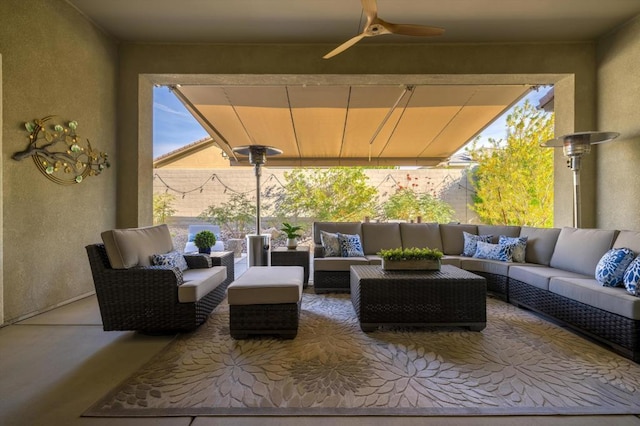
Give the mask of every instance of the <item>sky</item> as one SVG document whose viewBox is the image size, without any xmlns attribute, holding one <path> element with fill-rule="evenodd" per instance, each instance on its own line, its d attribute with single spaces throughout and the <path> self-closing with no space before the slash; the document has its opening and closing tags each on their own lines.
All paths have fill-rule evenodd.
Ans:
<svg viewBox="0 0 640 426">
<path fill-rule="evenodd" d="M 154 87 L 153 122 L 153 158 L 160 156 L 208 136 L 207 133 L 171 91 L 168 87 Z M 506 117 L 510 111 L 508 111 L 484 130 L 480 136 L 480 143 L 486 143 L 489 138 L 506 139 Z M 521 105 L 528 99 L 534 106 L 538 105 L 539 99 L 547 93 L 548 88 L 544 87 L 537 90 L 533 90 L 516 105 Z"/>
</svg>

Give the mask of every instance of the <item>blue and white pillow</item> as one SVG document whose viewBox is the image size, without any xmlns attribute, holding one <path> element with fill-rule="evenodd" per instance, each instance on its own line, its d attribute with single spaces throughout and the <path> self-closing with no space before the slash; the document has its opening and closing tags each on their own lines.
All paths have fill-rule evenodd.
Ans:
<svg viewBox="0 0 640 426">
<path fill-rule="evenodd" d="M 334 233 L 330 233 L 325 231 L 320 231 L 320 235 L 321 243 L 323 247 L 324 251 L 324 257 L 342 257 L 342 251 L 339 239 L 338 234 Z"/>
<path fill-rule="evenodd" d="M 477 235 L 468 233 L 463 231 L 464 245 L 462 256 L 473 257 L 476 251 L 478 241 L 489 243 L 493 237 L 493 235 Z"/>
<path fill-rule="evenodd" d="M 338 233 L 338 237 L 339 239 L 342 252 L 342 257 L 363 257 L 364 254 L 359 234 L 351 235 Z"/>
<path fill-rule="evenodd" d="M 525 261 L 526 247 L 528 239 L 528 236 L 520 237 L 510 237 L 502 235 L 499 238 L 499 245 L 507 245 L 511 246 L 512 258 L 512 262 L 524 263 Z"/>
<path fill-rule="evenodd" d="M 513 246 L 511 245 L 492 244 L 487 242 L 479 241 L 478 240 L 476 250 L 473 256 L 475 258 L 492 260 L 505 261 L 512 261 L 512 250 Z"/>
<path fill-rule="evenodd" d="M 151 263 L 156 266 L 168 266 L 177 268 L 181 271 L 184 271 L 189 268 L 183 255 L 183 254 L 177 251 L 172 251 L 167 253 L 161 254 L 154 254 L 151 259 Z"/>
<path fill-rule="evenodd" d="M 631 294 L 640 297 L 640 256 L 637 256 L 631 263 L 627 268 L 624 273 L 623 279 L 624 285 L 627 291 Z"/>
<path fill-rule="evenodd" d="M 626 270 L 633 261 L 635 257 L 635 253 L 631 250 L 627 248 L 615 248 L 607 251 L 598 262 L 595 272 L 595 279 L 604 286 L 609 287 L 613 287 L 622 286 L 624 282 L 624 275 Z"/>
</svg>

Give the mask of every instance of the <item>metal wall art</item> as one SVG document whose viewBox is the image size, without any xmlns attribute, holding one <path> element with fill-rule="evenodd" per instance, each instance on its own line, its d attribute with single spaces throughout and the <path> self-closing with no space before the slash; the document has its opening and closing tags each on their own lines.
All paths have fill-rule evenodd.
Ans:
<svg viewBox="0 0 640 426">
<path fill-rule="evenodd" d="M 111 167 L 106 153 L 94 150 L 87 138 L 86 147 L 82 145 L 76 132 L 78 125 L 77 121 L 69 121 L 66 125 L 60 124 L 52 124 L 45 126 L 54 116 L 47 116 L 43 118 L 24 123 L 29 136 L 29 146 L 23 151 L 14 153 L 12 158 L 18 161 L 31 157 L 39 170 L 49 179 L 58 184 L 65 185 L 80 183 L 88 176 L 94 176 L 99 174 L 106 168 Z"/>
</svg>

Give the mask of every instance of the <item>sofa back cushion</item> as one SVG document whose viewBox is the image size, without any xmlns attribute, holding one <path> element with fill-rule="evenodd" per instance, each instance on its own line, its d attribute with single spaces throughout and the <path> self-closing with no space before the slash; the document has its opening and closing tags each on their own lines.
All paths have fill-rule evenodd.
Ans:
<svg viewBox="0 0 640 426">
<path fill-rule="evenodd" d="M 463 253 L 464 245 L 463 231 L 472 234 L 477 234 L 478 229 L 476 225 L 462 224 L 441 224 L 440 228 L 443 250 L 444 254 L 449 255 L 460 255 Z"/>
<path fill-rule="evenodd" d="M 640 232 L 636 231 L 623 230 L 618 233 L 612 248 L 628 248 L 632 250 L 636 255 L 636 256 L 640 254 Z"/>
<path fill-rule="evenodd" d="M 520 226 L 498 225 L 479 225 L 477 226 L 478 230 L 478 235 L 493 235 L 491 242 L 493 244 L 497 244 L 499 241 L 499 237 L 502 235 L 509 237 L 519 237 L 521 228 Z"/>
<path fill-rule="evenodd" d="M 136 266 L 151 266 L 151 255 L 167 253 L 173 250 L 173 244 L 169 230 L 166 224 L 140 228 L 118 229 L 105 231 L 101 235 L 112 268 L 117 269 L 127 269 Z"/>
<path fill-rule="evenodd" d="M 550 266 L 555 268 L 578 273 L 594 277 L 597 264 L 602 257 L 612 246 L 617 232 L 613 230 L 587 229 L 565 227 L 561 229 L 550 263 Z"/>
<path fill-rule="evenodd" d="M 443 250 L 439 224 L 437 223 L 400 223 L 400 232 L 403 248 L 410 248 L 414 247 L 421 248 L 429 248 Z"/>
<path fill-rule="evenodd" d="M 313 229 L 313 233 L 314 241 L 316 245 L 321 245 L 320 231 L 323 231 L 331 233 L 339 233 L 352 235 L 357 234 L 362 238 L 362 222 L 314 222 Z"/>
<path fill-rule="evenodd" d="M 558 228 L 539 228 L 522 226 L 519 237 L 527 237 L 527 243 L 525 253 L 525 261 L 528 263 L 533 263 L 548 266 L 551 260 L 557 240 L 561 230 Z"/>
<path fill-rule="evenodd" d="M 400 223 L 363 223 L 362 225 L 363 247 L 365 256 L 375 254 L 382 249 L 401 248 L 402 246 L 402 242 L 400 232 Z"/>
</svg>

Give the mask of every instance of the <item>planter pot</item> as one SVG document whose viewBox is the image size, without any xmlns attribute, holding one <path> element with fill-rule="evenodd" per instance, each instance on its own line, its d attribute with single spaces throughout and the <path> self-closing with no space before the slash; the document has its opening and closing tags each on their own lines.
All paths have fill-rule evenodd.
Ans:
<svg viewBox="0 0 640 426">
<path fill-rule="evenodd" d="M 441 261 L 439 260 L 426 259 L 406 260 L 390 260 L 382 259 L 382 268 L 389 271 L 394 270 L 435 270 L 439 271 L 441 268 Z"/>
<path fill-rule="evenodd" d="M 200 248 L 198 249 L 199 253 L 204 254 L 210 254 L 211 252 L 211 247 L 206 247 L 208 248 Z"/>
<path fill-rule="evenodd" d="M 297 247 L 297 239 L 295 238 L 288 238 L 286 241 L 286 247 L 289 249 L 296 249 Z"/>
</svg>

